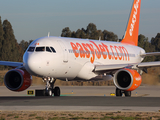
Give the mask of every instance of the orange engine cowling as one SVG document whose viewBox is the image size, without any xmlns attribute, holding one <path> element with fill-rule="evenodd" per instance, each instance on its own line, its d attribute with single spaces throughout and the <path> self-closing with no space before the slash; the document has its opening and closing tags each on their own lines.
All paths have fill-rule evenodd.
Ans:
<svg viewBox="0 0 160 120">
<path fill-rule="evenodd" d="M 26 89 L 31 85 L 32 79 L 31 75 L 25 70 L 17 69 L 13 69 L 9 71 L 8 71 L 5 76 L 4 78 L 4 82 L 6 86 L 9 90 L 16 91 L 22 91 Z"/>
<path fill-rule="evenodd" d="M 125 68 L 126 69 L 122 69 L 116 72 L 114 76 L 114 83 L 116 87 L 122 90 L 127 91 L 132 91 L 139 87 L 142 81 L 142 79 L 139 73 L 135 70 L 133 70 Z"/>
</svg>

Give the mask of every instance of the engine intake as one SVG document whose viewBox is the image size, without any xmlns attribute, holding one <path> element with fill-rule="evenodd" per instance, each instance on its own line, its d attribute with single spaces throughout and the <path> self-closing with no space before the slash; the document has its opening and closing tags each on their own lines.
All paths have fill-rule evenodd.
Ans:
<svg viewBox="0 0 160 120">
<path fill-rule="evenodd" d="M 139 87 L 141 83 L 142 80 L 140 74 L 135 70 L 133 70 L 125 68 L 126 69 L 122 69 L 116 72 L 114 76 L 114 83 L 116 87 L 122 90 L 128 91 L 132 91 Z"/>
<path fill-rule="evenodd" d="M 31 84 L 32 80 L 31 76 L 26 70 L 14 69 L 9 71 L 6 73 L 6 74 L 4 78 L 4 82 L 7 88 L 13 91 L 22 91 L 28 88 Z"/>
</svg>

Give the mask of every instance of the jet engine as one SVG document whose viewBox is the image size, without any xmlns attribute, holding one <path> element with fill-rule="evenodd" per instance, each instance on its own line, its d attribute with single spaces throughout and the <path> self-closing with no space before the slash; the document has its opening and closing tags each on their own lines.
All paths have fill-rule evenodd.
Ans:
<svg viewBox="0 0 160 120">
<path fill-rule="evenodd" d="M 31 85 L 32 79 L 31 75 L 25 70 L 17 69 L 13 69 L 9 71 L 8 71 L 5 76 L 4 78 L 4 82 L 6 86 L 9 90 L 16 91 L 22 91 L 26 89 Z"/>
<path fill-rule="evenodd" d="M 122 69 L 116 72 L 114 76 L 114 83 L 117 88 L 121 90 L 128 91 L 132 91 L 139 87 L 141 83 L 142 79 L 139 73 L 135 70 L 133 70 L 125 68 L 126 69 Z"/>
</svg>

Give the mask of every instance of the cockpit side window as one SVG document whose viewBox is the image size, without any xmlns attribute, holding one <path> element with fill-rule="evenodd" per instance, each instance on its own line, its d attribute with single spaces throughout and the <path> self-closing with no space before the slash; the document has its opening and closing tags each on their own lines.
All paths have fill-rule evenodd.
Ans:
<svg viewBox="0 0 160 120">
<path fill-rule="evenodd" d="M 46 47 L 46 51 L 48 52 L 52 52 L 49 47 Z"/>
<path fill-rule="evenodd" d="M 34 52 L 35 48 L 36 47 L 29 47 L 28 52 Z"/>
<path fill-rule="evenodd" d="M 55 49 L 52 47 L 50 47 L 53 52 L 56 53 Z"/>
<path fill-rule="evenodd" d="M 45 47 L 36 47 L 36 50 L 34 51 L 39 52 L 45 51 Z"/>
</svg>

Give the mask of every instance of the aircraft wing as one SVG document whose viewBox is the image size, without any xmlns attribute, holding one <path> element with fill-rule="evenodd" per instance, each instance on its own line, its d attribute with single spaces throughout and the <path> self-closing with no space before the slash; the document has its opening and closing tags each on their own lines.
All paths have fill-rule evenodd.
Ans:
<svg viewBox="0 0 160 120">
<path fill-rule="evenodd" d="M 156 67 L 160 66 L 160 61 L 155 61 L 157 62 L 143 62 L 138 64 L 137 67 L 139 68 L 143 68 Z"/>
<path fill-rule="evenodd" d="M 138 63 L 130 64 L 118 64 L 114 65 L 116 64 L 110 65 L 95 65 L 94 73 L 95 72 L 110 73 L 113 73 L 120 69 L 127 68 L 131 68 L 129 69 L 136 68 L 141 68 L 139 69 L 154 67 L 159 67 L 160 65 L 160 61 L 155 61 L 157 62 L 146 62 L 140 63 L 136 64 Z"/>
<path fill-rule="evenodd" d="M 141 57 L 151 56 L 160 55 L 160 52 L 151 52 L 147 53 L 141 54 Z"/>
<path fill-rule="evenodd" d="M 0 61 L 0 65 L 8 66 L 13 67 L 23 67 L 23 63 L 21 62 L 16 62 L 4 61 Z"/>
<path fill-rule="evenodd" d="M 102 72 L 106 73 L 107 72 L 111 72 L 124 68 L 132 67 L 134 64 L 115 64 L 117 65 L 114 64 L 112 65 L 95 65 L 94 73 L 95 72 Z"/>
</svg>

